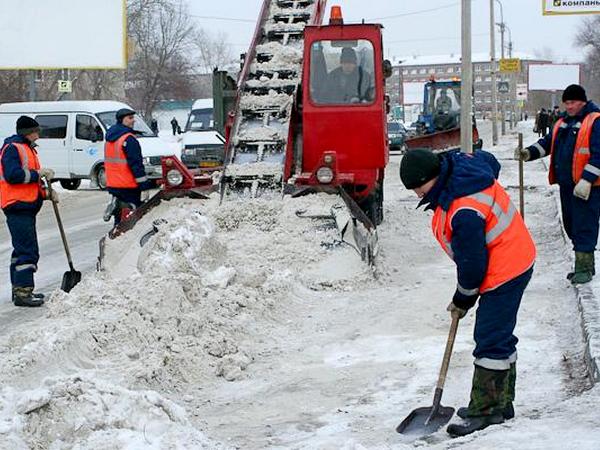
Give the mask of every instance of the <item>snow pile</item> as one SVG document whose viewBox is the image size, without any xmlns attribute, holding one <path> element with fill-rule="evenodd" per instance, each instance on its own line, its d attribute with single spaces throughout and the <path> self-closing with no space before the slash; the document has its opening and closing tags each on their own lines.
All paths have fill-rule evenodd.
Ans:
<svg viewBox="0 0 600 450">
<path fill-rule="evenodd" d="M 292 43 L 288 45 L 283 45 L 278 42 L 270 42 L 256 46 L 257 54 L 266 54 L 274 56 L 269 62 L 274 66 L 281 65 L 287 65 L 292 64 L 299 65 L 302 63 L 303 55 L 303 48 L 301 43 Z M 285 25 L 284 27 L 289 27 L 289 25 Z M 302 25 L 301 29 L 303 29 Z"/>
<path fill-rule="evenodd" d="M 13 389 L 5 388 L 0 395 L 0 447 L 14 449 L 47 448 L 55 449 L 70 448 L 78 449 L 103 448 L 110 442 L 111 448 L 128 449 L 139 449 L 189 448 L 208 449 L 224 448 L 219 444 L 210 440 L 190 425 L 184 410 L 155 392 L 147 391 L 132 391 L 113 385 L 75 376 L 58 380 L 49 379 L 38 389 L 18 393 Z"/>
<path fill-rule="evenodd" d="M 278 93 L 273 90 L 269 92 L 269 94 L 264 96 L 250 95 L 247 94 L 243 95 L 240 101 L 240 108 L 243 110 L 251 110 L 270 109 L 277 108 L 281 110 L 291 107 L 293 99 L 292 96 L 282 93 Z"/>
</svg>

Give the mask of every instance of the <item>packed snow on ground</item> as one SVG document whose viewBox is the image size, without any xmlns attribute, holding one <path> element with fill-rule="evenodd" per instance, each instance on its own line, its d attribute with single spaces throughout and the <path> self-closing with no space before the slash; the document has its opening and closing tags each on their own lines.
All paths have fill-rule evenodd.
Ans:
<svg viewBox="0 0 600 450">
<path fill-rule="evenodd" d="M 520 337 L 516 419 L 461 439 L 450 439 L 444 431 L 417 440 L 396 434 L 394 428 L 413 408 L 430 405 L 449 325 L 447 306 L 455 287 L 454 267 L 431 236 L 430 213 L 415 210 L 417 198 L 402 187 L 398 177 L 399 158 L 392 158 L 387 173 L 384 223 L 379 229 L 381 252 L 374 272 L 364 265 L 354 251 L 341 243 L 331 221 L 301 218 L 295 213 L 326 214 L 340 201 L 325 194 L 297 199 L 274 197 L 229 199 L 220 207 L 216 197 L 206 201 L 176 200 L 159 205 L 130 232 L 106 245 L 106 271 L 88 274 L 70 294 L 54 292 L 42 318 L 16 321 L 0 342 L 0 448 L 103 449 L 107 448 L 382 449 L 424 448 L 511 449 L 596 449 L 600 441 L 599 388 L 591 388 L 583 363 L 583 345 L 574 293 L 564 276 L 571 266 L 570 251 L 559 228 L 556 205 L 541 162 L 526 164 L 526 219 L 539 249 L 536 274 L 524 298 L 516 334 Z M 473 312 L 461 322 L 442 403 L 455 408 L 466 404 L 471 381 Z M 504 165 L 501 180 L 515 200 L 518 196 L 516 163 L 511 159 L 515 136 L 504 138 L 494 151 Z M 140 240 L 155 227 L 157 232 L 140 248 Z"/>
</svg>

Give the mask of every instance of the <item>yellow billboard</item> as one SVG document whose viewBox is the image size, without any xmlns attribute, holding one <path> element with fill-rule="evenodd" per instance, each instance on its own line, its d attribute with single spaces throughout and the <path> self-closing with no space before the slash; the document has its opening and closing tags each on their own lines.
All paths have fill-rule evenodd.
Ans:
<svg viewBox="0 0 600 450">
<path fill-rule="evenodd" d="M 563 15 L 586 14 L 600 14 L 600 0 L 542 0 L 543 8 L 543 15 Z"/>
</svg>

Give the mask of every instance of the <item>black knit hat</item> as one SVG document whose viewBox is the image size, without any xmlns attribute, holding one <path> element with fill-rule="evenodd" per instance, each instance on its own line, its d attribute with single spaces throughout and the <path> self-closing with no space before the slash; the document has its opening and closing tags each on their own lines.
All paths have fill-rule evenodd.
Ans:
<svg viewBox="0 0 600 450">
<path fill-rule="evenodd" d="M 38 122 L 34 119 L 30 117 L 26 116 L 22 116 L 17 119 L 16 126 L 16 133 L 22 136 L 26 136 L 32 133 L 40 131 L 40 127 Z"/>
<path fill-rule="evenodd" d="M 416 149 L 408 151 L 401 161 L 400 170 L 400 176 L 403 183 L 407 189 L 414 189 L 419 187 L 432 180 L 440 174 L 441 167 L 439 157 L 429 149 Z"/>
<path fill-rule="evenodd" d="M 582 86 L 576 84 L 572 84 L 567 87 L 564 91 L 562 97 L 562 101 L 564 102 L 572 100 L 573 101 L 580 101 L 587 102 L 588 100 L 586 94 L 586 92 Z"/>
<path fill-rule="evenodd" d="M 117 111 L 116 116 L 117 122 L 122 123 L 123 118 L 137 114 L 135 113 L 137 112 L 128 108 L 122 108 Z"/>
<path fill-rule="evenodd" d="M 344 47 L 342 50 L 340 58 L 340 62 L 342 63 L 346 62 L 353 63 L 357 64 L 357 57 L 356 53 L 354 49 L 348 47 Z"/>
</svg>

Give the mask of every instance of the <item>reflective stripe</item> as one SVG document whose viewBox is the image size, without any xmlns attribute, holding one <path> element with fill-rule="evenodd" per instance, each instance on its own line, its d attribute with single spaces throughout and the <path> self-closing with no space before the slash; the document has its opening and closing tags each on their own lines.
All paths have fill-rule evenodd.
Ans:
<svg viewBox="0 0 600 450">
<path fill-rule="evenodd" d="M 479 294 L 479 289 L 478 287 L 473 289 L 467 289 L 463 288 L 460 284 L 457 284 L 457 289 L 460 294 L 467 296 L 473 296 Z"/>
<path fill-rule="evenodd" d="M 560 128 L 564 128 L 563 129 L 568 127 L 567 123 L 563 121 L 560 126 Z"/>
<path fill-rule="evenodd" d="M 11 264 L 13 264 L 17 262 L 18 260 L 18 258 L 11 258 Z"/>
<path fill-rule="evenodd" d="M 127 164 L 127 160 L 126 159 L 114 158 L 105 158 L 104 161 L 105 163 L 122 164 Z"/>
<path fill-rule="evenodd" d="M 25 174 L 24 183 L 25 184 L 29 184 L 31 181 L 31 172 L 27 169 L 23 169 Z"/>
<path fill-rule="evenodd" d="M 576 128 L 577 129 L 581 128 L 582 124 L 581 122 L 579 122 L 575 123 L 572 127 L 572 128 Z"/>
<path fill-rule="evenodd" d="M 536 148 L 542 156 L 547 156 L 548 153 L 547 152 L 541 144 L 537 143 L 536 143 L 531 146 L 535 148 Z"/>
<path fill-rule="evenodd" d="M 6 181 L 4 177 L 1 175 L 0 176 L 0 181 Z"/>
<path fill-rule="evenodd" d="M 34 264 L 22 264 L 24 265 L 19 265 L 15 266 L 15 270 L 18 271 L 32 270 L 35 271 L 37 270 L 37 266 Z"/>
<path fill-rule="evenodd" d="M 590 153 L 590 152 L 589 148 L 583 147 L 578 150 L 579 155 L 580 154 L 585 155 L 589 155 Z"/>
<path fill-rule="evenodd" d="M 486 234 L 486 243 L 489 245 L 505 231 L 509 228 L 517 211 L 514 205 L 509 200 L 508 211 L 505 212 L 500 205 L 496 203 L 492 197 L 486 194 L 480 192 L 467 197 L 469 197 L 492 208 L 493 213 L 497 219 L 497 224 L 490 230 Z"/>
<path fill-rule="evenodd" d="M 476 358 L 474 362 L 475 365 L 491 370 L 509 370 L 511 364 L 517 362 L 517 351 L 510 355 L 507 359 L 500 359 L 502 360 L 487 358 Z"/>
<path fill-rule="evenodd" d="M 143 176 L 143 177 L 136 178 L 135 181 L 138 183 L 140 183 L 148 181 L 148 177 L 147 176 Z"/>
<path fill-rule="evenodd" d="M 590 164 L 586 164 L 586 165 L 584 168 L 584 170 L 589 172 L 597 176 L 600 176 L 600 168 L 598 168 Z"/>
</svg>

